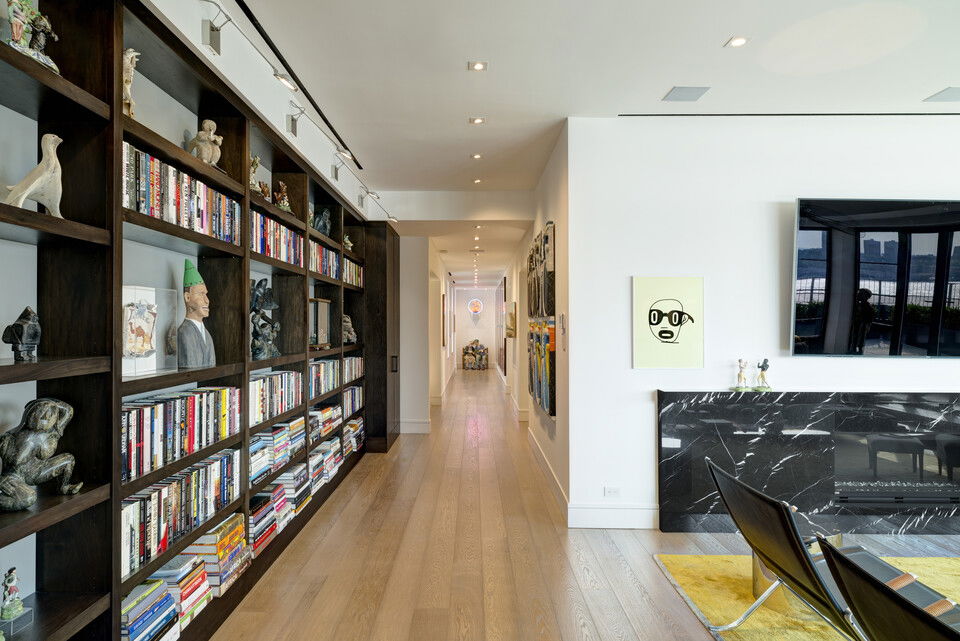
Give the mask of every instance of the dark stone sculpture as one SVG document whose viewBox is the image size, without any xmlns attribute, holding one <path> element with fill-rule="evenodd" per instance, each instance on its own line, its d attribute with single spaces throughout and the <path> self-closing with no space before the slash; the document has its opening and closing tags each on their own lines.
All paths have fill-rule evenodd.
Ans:
<svg viewBox="0 0 960 641">
<path fill-rule="evenodd" d="M 33 362 L 37 361 L 36 349 L 40 342 L 41 332 L 38 316 L 28 305 L 15 322 L 4 329 L 1 340 L 5 343 L 11 344 L 16 362 Z"/>
<path fill-rule="evenodd" d="M 280 331 L 280 323 L 270 318 L 266 312 L 278 309 L 279 305 L 274 300 L 272 288 L 268 287 L 266 278 L 256 282 L 251 279 L 251 299 L 250 308 L 252 328 L 251 356 L 253 360 L 260 360 L 277 357 L 281 355 L 275 343 Z"/>
<path fill-rule="evenodd" d="M 70 483 L 75 463 L 74 456 L 67 453 L 55 454 L 59 440 L 63 435 L 66 426 L 73 417 L 73 408 L 65 402 L 49 398 L 41 398 L 29 402 L 25 407 L 20 424 L 0 436 L 0 463 L 2 467 L 0 478 L 0 510 L 15 511 L 27 509 L 37 500 L 37 485 L 59 477 L 60 483 L 58 490 L 61 494 L 76 494 L 84 483 Z"/>
<path fill-rule="evenodd" d="M 330 236 L 331 232 L 331 213 L 329 208 L 324 207 L 319 214 L 314 214 L 311 221 L 311 225 L 315 230 L 324 235 Z"/>
<path fill-rule="evenodd" d="M 354 344 L 358 342 L 358 337 L 352 323 L 352 319 L 344 313 L 342 321 L 342 331 L 344 344 Z"/>
<path fill-rule="evenodd" d="M 29 48 L 44 56 L 48 38 L 58 42 L 58 37 L 53 31 L 52 26 L 48 18 L 38 13 L 31 21 L 32 33 Z"/>
</svg>

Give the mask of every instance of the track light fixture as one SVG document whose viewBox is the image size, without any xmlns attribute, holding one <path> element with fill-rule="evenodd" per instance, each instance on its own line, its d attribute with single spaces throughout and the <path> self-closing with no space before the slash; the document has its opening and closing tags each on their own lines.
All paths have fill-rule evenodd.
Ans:
<svg viewBox="0 0 960 641">
<path fill-rule="evenodd" d="M 353 156 L 351 152 L 342 146 L 338 146 L 336 153 L 342 157 L 347 160 L 352 160 Z"/>
<path fill-rule="evenodd" d="M 273 74 L 276 79 L 288 89 L 294 92 L 299 92 L 299 87 L 288 74 L 282 73 L 274 67 Z"/>
<path fill-rule="evenodd" d="M 305 111 L 303 107 L 292 101 L 289 103 L 296 113 L 287 115 L 286 120 L 286 128 L 288 133 L 295 137 L 297 136 L 298 130 L 298 121 L 300 117 L 304 115 Z"/>
</svg>

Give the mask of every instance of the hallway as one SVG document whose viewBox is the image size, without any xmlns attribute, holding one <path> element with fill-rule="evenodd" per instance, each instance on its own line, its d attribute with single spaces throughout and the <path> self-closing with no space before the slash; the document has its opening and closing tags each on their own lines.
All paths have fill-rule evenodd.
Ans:
<svg viewBox="0 0 960 641">
<path fill-rule="evenodd" d="M 655 565 L 646 546 L 652 543 L 688 549 L 697 537 L 636 531 L 567 530 L 561 513 L 528 446 L 524 426 L 517 423 L 496 372 L 456 372 L 448 388 L 444 406 L 433 408 L 433 432 L 429 435 L 403 435 L 388 455 L 367 454 L 216 634 L 216 641 L 277 639 L 305 641 L 377 639 L 381 641 L 579 639 L 704 639 L 710 638 Z M 309 627 L 288 624 L 292 611 L 308 612 Z M 703 535 L 710 547 L 719 545 L 712 536 Z"/>
</svg>

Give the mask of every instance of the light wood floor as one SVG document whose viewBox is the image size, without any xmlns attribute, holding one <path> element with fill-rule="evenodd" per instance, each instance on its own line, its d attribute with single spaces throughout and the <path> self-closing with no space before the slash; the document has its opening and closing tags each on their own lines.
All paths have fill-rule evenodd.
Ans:
<svg viewBox="0 0 960 641">
<path fill-rule="evenodd" d="M 273 640 L 336 641 L 571 640 L 711 640 L 652 559 L 654 553 L 746 553 L 746 548 L 737 535 L 683 534 L 621 530 L 569 530 L 527 443 L 525 429 L 510 411 L 497 375 L 491 372 L 463 372 L 452 379 L 443 408 L 435 408 L 431 435 L 402 435 L 388 454 L 367 454 L 220 629 L 214 641 Z M 880 554 L 960 555 L 959 537 L 877 537 L 853 537 Z"/>
</svg>

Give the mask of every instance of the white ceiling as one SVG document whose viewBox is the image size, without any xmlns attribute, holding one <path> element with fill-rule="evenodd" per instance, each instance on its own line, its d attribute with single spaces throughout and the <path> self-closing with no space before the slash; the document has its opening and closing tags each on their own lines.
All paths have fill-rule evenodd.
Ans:
<svg viewBox="0 0 960 641">
<path fill-rule="evenodd" d="M 502 277 L 506 266 L 512 261 L 518 251 L 520 242 L 530 228 L 532 221 L 402 221 L 393 224 L 401 236 L 429 236 L 441 254 L 441 259 L 458 285 L 474 286 L 474 257 L 477 257 L 479 286 L 496 286 Z M 478 244 L 484 252 L 476 254 L 471 250 Z M 479 236 L 481 241 L 474 241 L 475 236 Z M 479 223 L 482 229 L 475 229 Z"/>
<path fill-rule="evenodd" d="M 926 97 L 950 85 L 960 85 L 960 2 L 949 0 L 872 1 L 808 0 L 801 2 L 762 0 L 418 0 L 320 0 L 247 0 L 252 9 L 363 164 L 365 181 L 376 190 L 526 190 L 534 187 L 565 116 L 615 116 L 621 113 L 767 113 L 960 112 L 960 104 L 921 102 Z M 659 100 L 674 85 L 711 86 L 704 97 L 696 103 L 670 103 Z M 491 63 L 488 72 L 466 72 L 466 61 L 480 59 Z M 721 47 L 734 34 L 751 38 L 741 50 Z M 487 116 L 485 126 L 467 125 L 468 116 Z M 480 161 L 470 159 L 474 151 L 485 155 Z"/>
</svg>

